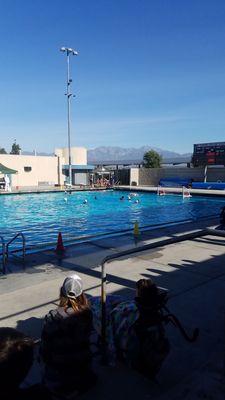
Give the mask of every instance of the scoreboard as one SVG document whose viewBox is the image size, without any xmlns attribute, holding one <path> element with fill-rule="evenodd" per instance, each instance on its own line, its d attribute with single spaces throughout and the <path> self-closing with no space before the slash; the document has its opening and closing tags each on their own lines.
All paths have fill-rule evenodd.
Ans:
<svg viewBox="0 0 225 400">
<path fill-rule="evenodd" d="M 192 162 L 194 167 L 204 166 L 209 165 L 224 165 L 225 167 L 225 142 L 216 142 L 214 143 L 213 143 L 194 144 L 194 150 L 192 158 Z"/>
</svg>

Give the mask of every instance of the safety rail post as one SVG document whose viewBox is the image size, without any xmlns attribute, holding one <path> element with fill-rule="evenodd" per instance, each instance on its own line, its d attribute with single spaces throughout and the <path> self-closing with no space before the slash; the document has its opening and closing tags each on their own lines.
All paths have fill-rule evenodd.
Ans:
<svg viewBox="0 0 225 400">
<path fill-rule="evenodd" d="M 106 344 L 107 346 L 106 339 L 106 271 L 105 264 L 104 259 L 101 265 L 101 330 L 102 350 L 102 362 L 103 364 L 107 364 L 107 357 Z"/>
<path fill-rule="evenodd" d="M 5 274 L 6 272 L 6 247 L 5 242 L 3 236 L 0 236 L 0 238 L 2 245 L 2 273 Z"/>
<path fill-rule="evenodd" d="M 21 232 L 20 232 L 16 234 L 11 240 L 7 242 L 6 246 L 6 250 L 5 252 L 7 259 L 9 255 L 9 248 L 10 244 L 14 242 L 17 238 L 21 236 L 22 238 L 22 245 L 23 243 L 22 252 L 23 263 L 25 260 L 25 254 L 26 250 L 25 247 L 25 243 L 26 243 L 24 234 Z"/>
</svg>

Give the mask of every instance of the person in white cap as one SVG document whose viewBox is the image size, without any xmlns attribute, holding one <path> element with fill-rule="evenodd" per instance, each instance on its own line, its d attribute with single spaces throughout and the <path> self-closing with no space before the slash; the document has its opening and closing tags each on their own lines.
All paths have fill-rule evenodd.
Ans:
<svg viewBox="0 0 225 400">
<path fill-rule="evenodd" d="M 71 312 L 75 312 L 80 310 L 86 307 L 88 307 L 88 302 L 87 298 L 83 292 L 83 284 L 81 279 L 77 274 L 73 274 L 73 275 L 66 277 L 60 290 L 60 307 L 62 307 L 62 311 L 67 312 L 65 313 Z"/>
<path fill-rule="evenodd" d="M 50 311 L 46 316 L 42 333 L 41 351 L 40 352 L 45 367 L 44 374 L 44 382 L 48 389 L 52 394 L 54 399 L 73 399 L 76 395 L 84 392 L 96 382 L 96 376 L 92 370 L 91 362 L 92 358 L 89 340 L 92 329 L 92 313 L 87 298 L 83 292 L 83 286 L 81 278 L 78 275 L 74 274 L 65 279 L 60 290 L 60 298 L 59 307 L 55 310 Z"/>
</svg>

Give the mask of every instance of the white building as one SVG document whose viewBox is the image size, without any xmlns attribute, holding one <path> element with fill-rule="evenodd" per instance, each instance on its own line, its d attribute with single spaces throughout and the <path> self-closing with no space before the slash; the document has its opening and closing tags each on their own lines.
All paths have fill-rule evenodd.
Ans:
<svg viewBox="0 0 225 400">
<path fill-rule="evenodd" d="M 55 155 L 51 156 L 22 155 L 0 154 L 0 164 L 6 167 L 17 171 L 17 173 L 10 175 L 11 186 L 15 188 L 50 186 L 54 185 L 59 186 L 63 185 L 67 179 L 68 173 L 68 150 L 64 148 L 55 150 Z M 72 169 L 72 180 L 73 184 L 89 184 L 89 173 L 94 167 L 87 164 L 87 150 L 82 147 L 71 147 Z M 5 175 L 1 173 L 1 167 L 0 170 L 0 179 Z"/>
</svg>

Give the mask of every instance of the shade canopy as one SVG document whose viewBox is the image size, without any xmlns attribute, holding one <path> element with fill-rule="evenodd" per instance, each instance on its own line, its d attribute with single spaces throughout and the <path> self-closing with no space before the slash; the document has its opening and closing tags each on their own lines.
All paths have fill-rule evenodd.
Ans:
<svg viewBox="0 0 225 400">
<path fill-rule="evenodd" d="M 0 174 L 14 174 L 18 172 L 19 171 L 17 171 L 13 169 L 11 169 L 7 167 L 0 163 Z"/>
<path fill-rule="evenodd" d="M 93 172 L 97 174 L 102 175 L 106 174 L 108 175 L 112 172 L 106 169 L 102 166 L 99 167 L 95 168 Z"/>
</svg>

